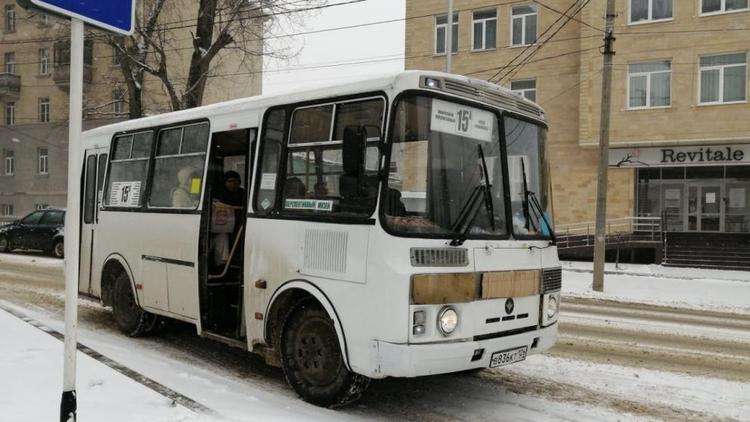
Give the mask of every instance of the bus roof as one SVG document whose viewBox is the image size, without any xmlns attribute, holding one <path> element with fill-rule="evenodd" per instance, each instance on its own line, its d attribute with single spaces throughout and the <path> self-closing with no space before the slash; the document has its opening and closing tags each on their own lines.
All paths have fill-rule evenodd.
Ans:
<svg viewBox="0 0 750 422">
<path fill-rule="evenodd" d="M 412 86 L 417 86 L 421 77 L 435 78 L 447 81 L 444 91 L 452 94 L 471 98 L 496 104 L 540 120 L 544 120 L 544 112 L 539 106 L 506 88 L 478 79 L 436 71 L 411 70 L 380 75 L 349 83 L 279 94 L 252 96 L 203 106 L 190 109 L 171 112 L 120 122 L 92 129 L 83 133 L 84 139 L 148 127 L 167 125 L 192 120 L 196 120 L 207 117 L 238 112 L 248 108 L 263 108 L 279 104 L 300 102 L 341 96 L 364 92 L 384 90 L 402 82 L 411 82 Z M 449 84 L 456 89 L 447 89 Z M 480 92 L 485 95 L 476 95 Z"/>
</svg>

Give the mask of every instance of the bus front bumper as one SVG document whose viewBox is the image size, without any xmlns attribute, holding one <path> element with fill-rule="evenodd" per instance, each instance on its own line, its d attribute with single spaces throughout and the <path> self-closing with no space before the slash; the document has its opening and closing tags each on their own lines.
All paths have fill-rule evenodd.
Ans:
<svg viewBox="0 0 750 422">
<path fill-rule="evenodd" d="M 413 377 L 448 373 L 480 368 L 489 368 L 491 357 L 496 352 L 519 348 L 527 346 L 528 355 L 541 353 L 554 345 L 558 337 L 558 323 L 554 324 L 548 327 L 514 335 L 485 340 L 435 343 L 425 344 L 397 344 L 380 341 L 374 341 L 373 348 L 376 352 L 374 373 L 369 374 L 373 378 L 396 377 Z M 481 348 L 482 354 L 478 360 L 476 355 Z"/>
</svg>

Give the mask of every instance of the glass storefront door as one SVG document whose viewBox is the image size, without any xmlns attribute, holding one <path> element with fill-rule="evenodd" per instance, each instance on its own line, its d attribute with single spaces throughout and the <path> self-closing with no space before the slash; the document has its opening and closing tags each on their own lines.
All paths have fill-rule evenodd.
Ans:
<svg viewBox="0 0 750 422">
<path fill-rule="evenodd" d="M 676 232 L 707 232 L 750 233 L 750 165 L 737 166 L 666 167 L 658 168 L 642 168 L 638 170 L 636 186 L 636 215 L 640 217 L 662 217 L 665 231 Z"/>
<path fill-rule="evenodd" d="M 724 209 L 723 204 L 722 184 L 719 182 L 688 182 L 687 209 L 687 231 L 716 232 L 721 231 L 723 219 L 723 213 Z"/>
</svg>

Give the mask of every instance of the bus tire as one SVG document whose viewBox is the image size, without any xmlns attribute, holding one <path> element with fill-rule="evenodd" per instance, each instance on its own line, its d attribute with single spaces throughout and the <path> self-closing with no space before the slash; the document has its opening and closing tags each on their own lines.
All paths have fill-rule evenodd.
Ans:
<svg viewBox="0 0 750 422">
<path fill-rule="evenodd" d="M 302 399 L 310 403 L 324 407 L 340 407 L 357 400 L 369 385 L 369 378 L 349 371 L 344 362 L 334 323 L 324 309 L 313 300 L 307 300 L 294 307 L 288 314 L 282 327 L 281 350 L 282 368 L 288 383 Z"/>
<path fill-rule="evenodd" d="M 113 316 L 116 323 L 121 332 L 130 337 L 137 337 L 147 333 L 149 329 L 153 329 L 156 321 L 156 316 L 145 311 L 138 305 L 135 299 L 130 280 L 126 272 L 122 271 L 116 276 L 114 283 L 114 287 L 112 295 L 112 302 Z"/>
</svg>

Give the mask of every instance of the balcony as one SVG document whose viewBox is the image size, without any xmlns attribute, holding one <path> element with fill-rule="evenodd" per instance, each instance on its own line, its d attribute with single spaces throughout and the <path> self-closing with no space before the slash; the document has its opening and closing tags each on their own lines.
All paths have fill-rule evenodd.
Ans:
<svg viewBox="0 0 750 422">
<path fill-rule="evenodd" d="M 61 89 L 67 92 L 69 90 L 70 72 L 69 58 L 70 58 L 70 40 L 62 40 L 54 43 L 54 54 L 55 62 L 53 66 L 53 79 L 56 85 Z M 92 82 L 93 70 L 92 71 L 93 45 L 93 39 L 86 39 L 84 42 L 84 71 L 83 78 L 84 88 Z"/>
<path fill-rule="evenodd" d="M 59 64 L 55 63 L 53 67 L 53 79 L 57 87 L 65 91 L 69 91 L 70 75 L 70 64 Z M 93 76 L 92 66 L 85 64 L 83 78 L 84 87 L 92 82 L 92 74 Z"/>
<path fill-rule="evenodd" d="M 18 99 L 20 95 L 21 83 L 21 79 L 20 75 L 13 74 L 9 73 L 0 73 L 0 100 L 5 101 L 10 101 Z"/>
</svg>

